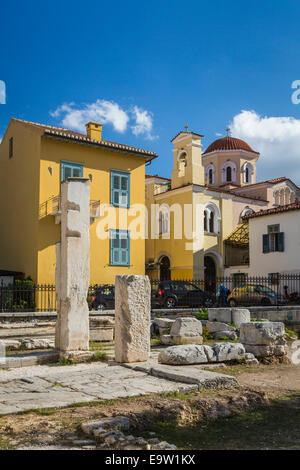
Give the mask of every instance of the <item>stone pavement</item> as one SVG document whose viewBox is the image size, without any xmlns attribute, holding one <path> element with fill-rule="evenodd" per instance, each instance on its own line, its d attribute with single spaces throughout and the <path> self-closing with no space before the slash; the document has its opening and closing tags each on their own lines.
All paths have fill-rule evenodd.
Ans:
<svg viewBox="0 0 300 470">
<path fill-rule="evenodd" d="M 230 387 L 238 385 L 233 377 L 202 370 L 200 366 L 184 366 L 174 369 L 174 374 L 170 375 L 171 366 L 162 366 L 156 363 L 155 370 L 155 375 L 151 375 L 153 362 L 150 367 L 145 366 L 144 370 L 135 370 L 135 366 L 131 368 L 114 364 L 98 363 L 67 366 L 53 366 L 45 365 L 9 370 L 0 370 L 0 415 L 21 412 L 29 409 L 62 407 L 81 402 L 91 402 L 96 400 L 122 398 L 178 391 L 188 391 L 201 388 L 219 388 Z M 186 379 L 193 376 L 194 380 Z"/>
</svg>

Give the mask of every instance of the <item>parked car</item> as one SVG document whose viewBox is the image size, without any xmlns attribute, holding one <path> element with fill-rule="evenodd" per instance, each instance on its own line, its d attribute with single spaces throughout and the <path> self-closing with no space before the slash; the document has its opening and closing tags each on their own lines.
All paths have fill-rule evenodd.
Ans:
<svg viewBox="0 0 300 470">
<path fill-rule="evenodd" d="M 104 285 L 98 288 L 96 287 L 93 294 L 92 295 L 90 300 L 89 305 L 90 310 L 95 310 L 114 309 L 115 305 L 115 287 L 112 285 Z"/>
<path fill-rule="evenodd" d="M 231 293 L 228 297 L 227 301 L 230 307 L 234 307 L 238 305 L 271 305 L 286 304 L 286 300 L 282 294 L 278 294 L 271 289 L 267 286 L 261 285 L 246 285 L 248 286 L 234 288 Z"/>
<path fill-rule="evenodd" d="M 178 306 L 197 307 L 195 306 L 204 307 L 212 307 L 215 303 L 215 295 L 211 293 L 202 290 L 192 283 L 185 281 L 177 281 L 161 281 L 157 284 L 157 288 L 152 290 L 152 306 L 159 308 L 173 308 Z"/>
</svg>

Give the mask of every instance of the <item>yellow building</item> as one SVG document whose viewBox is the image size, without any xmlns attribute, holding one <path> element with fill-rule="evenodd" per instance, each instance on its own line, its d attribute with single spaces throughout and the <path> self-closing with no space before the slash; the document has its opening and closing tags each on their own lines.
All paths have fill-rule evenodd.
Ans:
<svg viewBox="0 0 300 470">
<path fill-rule="evenodd" d="M 38 284 L 54 283 L 56 258 L 55 245 L 60 239 L 60 182 L 69 176 L 89 178 L 91 199 L 90 210 L 90 283 L 113 283 L 116 274 L 145 274 L 145 243 L 143 239 L 130 239 L 129 232 L 122 222 L 126 216 L 129 223 L 136 215 L 130 212 L 132 205 L 145 205 L 145 164 L 156 157 L 155 153 L 125 145 L 111 142 L 102 138 L 102 124 L 90 122 L 86 127 L 87 131 L 86 135 L 65 129 L 15 119 L 11 119 L 0 146 L 0 206 L 1 220 L 0 249 L 1 271 L 17 271 L 29 276 Z M 106 206 L 115 208 L 116 218 L 107 223 L 104 229 L 106 236 L 99 236 L 98 224 L 102 221 L 102 208 Z"/>
<path fill-rule="evenodd" d="M 160 177 L 156 175 L 146 175 L 146 201 L 148 213 L 152 214 L 151 221 L 148 225 L 148 238 L 146 242 L 146 271 L 152 279 L 195 279 L 204 280 L 206 288 L 213 287 L 216 277 L 222 277 L 229 266 L 234 266 L 237 273 L 249 263 L 244 247 L 237 244 L 232 251 L 229 244 L 223 243 L 241 223 L 244 215 L 281 204 L 295 201 L 300 198 L 300 189 L 287 178 L 282 178 L 256 183 L 256 163 L 260 155 L 245 142 L 228 135 L 215 141 L 202 153 L 202 135 L 186 131 L 177 134 L 173 140 L 173 168 L 171 179 Z"/>
</svg>

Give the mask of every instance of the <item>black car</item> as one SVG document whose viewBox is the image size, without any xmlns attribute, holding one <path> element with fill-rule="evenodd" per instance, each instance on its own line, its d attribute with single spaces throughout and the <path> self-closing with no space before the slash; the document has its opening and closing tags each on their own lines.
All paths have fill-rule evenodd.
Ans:
<svg viewBox="0 0 300 470">
<path fill-rule="evenodd" d="M 157 288 L 152 290 L 152 305 L 158 308 L 173 308 L 178 306 L 197 307 L 204 307 L 208 308 L 213 306 L 215 303 L 215 298 L 214 294 L 202 290 L 192 283 L 185 281 L 162 281 L 157 284 Z"/>
<path fill-rule="evenodd" d="M 90 302 L 90 309 L 99 310 L 110 309 L 114 309 L 115 305 L 115 287 L 112 285 L 105 285 L 95 289 Z"/>
</svg>

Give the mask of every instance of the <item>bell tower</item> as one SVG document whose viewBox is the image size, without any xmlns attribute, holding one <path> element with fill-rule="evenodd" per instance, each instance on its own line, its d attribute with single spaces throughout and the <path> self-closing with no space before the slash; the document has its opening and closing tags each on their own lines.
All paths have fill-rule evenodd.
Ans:
<svg viewBox="0 0 300 470">
<path fill-rule="evenodd" d="M 171 179 L 171 188 L 174 189 L 190 184 L 195 184 L 204 185 L 205 181 L 204 168 L 202 164 L 202 146 L 201 141 L 203 135 L 188 131 L 188 126 L 185 126 L 186 130 L 185 131 L 181 131 L 172 139 L 173 147 L 173 167 Z"/>
</svg>

